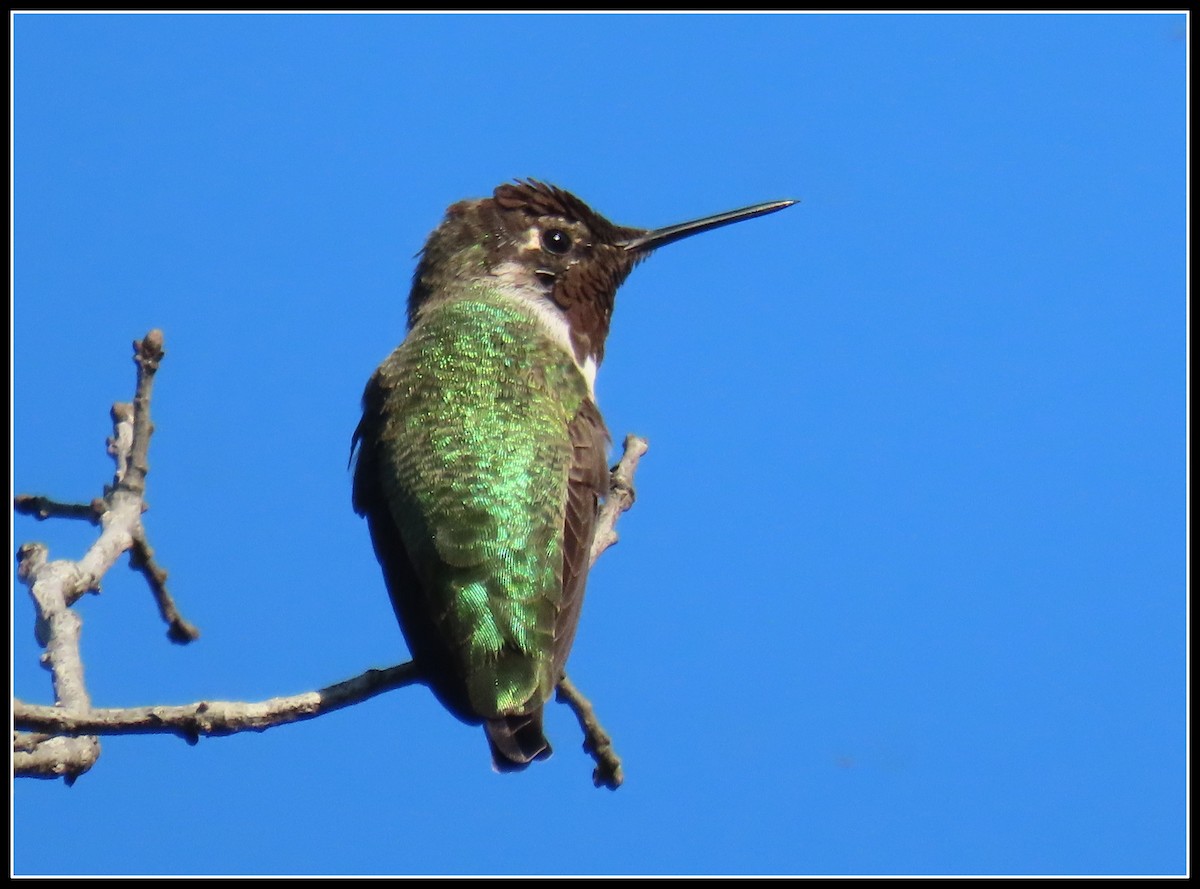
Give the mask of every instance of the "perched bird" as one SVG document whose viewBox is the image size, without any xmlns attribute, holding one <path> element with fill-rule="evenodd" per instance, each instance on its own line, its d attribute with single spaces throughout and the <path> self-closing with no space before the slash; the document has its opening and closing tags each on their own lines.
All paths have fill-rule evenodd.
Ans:
<svg viewBox="0 0 1200 889">
<path fill-rule="evenodd" d="M 776 201 L 653 231 L 614 225 L 569 192 L 532 180 L 498 186 L 490 198 L 453 204 L 422 250 L 408 305 L 408 335 L 369 379 L 354 442 L 358 450 L 353 483 L 353 508 L 366 519 L 397 617 L 418 668 L 443 705 L 464 722 L 484 725 L 497 771 L 518 770 L 552 752 L 542 730 L 543 707 L 563 675 L 579 618 L 599 504 L 607 492 L 609 436 L 595 401 L 594 376 L 603 358 L 616 290 L 637 263 L 659 246 L 719 226 L 782 209 L 794 201 Z"/>
</svg>

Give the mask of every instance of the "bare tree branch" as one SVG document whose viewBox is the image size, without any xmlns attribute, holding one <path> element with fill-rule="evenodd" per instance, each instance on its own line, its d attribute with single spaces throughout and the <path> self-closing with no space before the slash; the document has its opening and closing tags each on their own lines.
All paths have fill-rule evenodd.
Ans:
<svg viewBox="0 0 1200 889">
<path fill-rule="evenodd" d="M 134 355 L 138 368 L 134 405 L 116 404 L 113 409 L 114 433 L 108 445 L 117 467 L 114 484 L 88 506 L 92 521 L 102 526 L 99 537 L 78 561 L 50 560 L 47 547 L 39 543 L 27 543 L 19 549 L 19 577 L 27 585 L 37 611 L 35 635 L 45 650 L 41 659 L 51 672 L 57 707 L 70 714 L 91 710 L 79 648 L 82 619 L 69 607 L 86 592 L 98 592 L 100 579 L 135 542 L 146 537 L 141 522 L 150 433 L 149 405 L 154 375 L 163 356 L 161 331 L 151 330 L 143 340 L 134 342 Z M 94 736 L 36 739 L 18 736 L 14 741 L 14 774 L 41 777 L 64 777 L 70 782 L 90 768 L 99 756 L 99 742 Z M 24 496 L 15 498 L 14 506 L 20 511 L 36 510 L 36 514 L 83 517 L 83 508 L 43 498 Z"/>
<path fill-rule="evenodd" d="M 142 496 L 145 490 L 145 480 L 149 470 L 147 458 L 150 438 L 154 430 L 150 417 L 150 400 L 156 373 L 165 355 L 162 330 L 150 330 L 143 340 L 134 342 L 135 362 L 138 366 L 137 383 L 132 410 L 132 437 L 126 471 L 117 481 L 117 493 L 124 492 L 134 495 L 140 509 Z"/>
<path fill-rule="evenodd" d="M 57 706 L 66 712 L 86 712 L 90 707 L 79 650 L 79 639 L 82 622 L 69 604 L 85 591 L 95 587 L 97 579 L 83 574 L 73 562 L 47 562 L 47 548 L 41 544 L 24 544 L 19 551 L 19 576 L 28 586 L 37 610 L 35 634 L 44 648 L 43 662 L 51 671 Z M 38 743 L 24 744 L 13 750 L 15 773 L 47 778 L 64 777 L 70 783 L 94 764 L 99 755 L 99 741 L 94 737 L 47 738 Z"/>
<path fill-rule="evenodd" d="M 631 508 L 635 500 L 633 477 L 640 459 L 649 448 L 646 440 L 631 434 L 625 437 L 623 457 L 611 471 L 609 492 L 601 509 L 591 551 L 591 565 L 606 550 L 618 541 L 615 527 L 620 515 Z"/>
<path fill-rule="evenodd" d="M 123 708 L 93 708 L 86 690 L 79 650 L 80 618 L 70 607 L 85 591 L 99 592 L 99 581 L 125 551 L 130 553 L 130 566 L 145 576 L 173 642 L 188 642 L 198 638 L 200 632 L 180 615 L 166 587 L 167 573 L 157 562 L 141 522 L 151 433 L 150 404 L 154 376 L 164 355 L 162 333 L 155 329 L 133 344 L 138 371 L 134 401 L 112 406 L 114 430 L 107 447 L 117 466 L 112 485 L 105 488 L 105 496 L 87 505 L 62 503 L 40 496 L 21 495 L 13 499 L 15 511 L 40 518 L 84 518 L 103 528 L 98 539 L 79 561 L 49 561 L 47 547 L 35 542 L 20 547 L 20 577 L 28 586 L 37 608 L 36 634 L 53 677 L 56 705 L 50 706 L 14 701 L 14 762 L 17 776 L 64 777 L 70 782 L 93 765 L 99 755 L 98 735 L 172 733 L 194 743 L 202 736 L 222 736 L 308 720 L 403 686 L 424 682 L 412 661 L 382 670 L 372 670 L 319 690 L 257 702 L 202 701 L 184 705 Z M 633 474 L 648 444 L 632 434 L 625 439 L 623 459 L 612 469 L 610 490 L 599 515 L 591 562 L 617 541 L 616 521 L 634 503 Z M 597 764 L 593 777 L 596 786 L 619 787 L 623 779 L 621 764 L 591 705 L 564 674 L 558 688 L 558 700 L 571 706 L 585 734 L 584 748 Z"/>
<path fill-rule="evenodd" d="M 557 687 L 557 700 L 569 705 L 575 713 L 585 737 L 583 748 L 594 760 L 597 766 L 593 773 L 593 782 L 596 787 L 604 786 L 614 790 L 621 786 L 624 779 L 621 760 L 612 747 L 611 738 L 599 723 L 590 701 L 581 694 L 568 677 L 564 674 Z"/>
<path fill-rule="evenodd" d="M 167 572 L 155 561 L 154 551 L 143 534 L 139 533 L 134 538 L 130 554 L 130 567 L 142 573 L 145 577 L 158 606 L 161 617 L 168 626 L 167 636 L 172 642 L 183 644 L 194 641 L 200 637 L 200 631 L 179 613 L 172 597 L 166 588 Z"/>
<path fill-rule="evenodd" d="M 98 525 L 100 517 L 105 508 L 103 499 L 97 499 L 88 504 L 63 503 L 41 495 L 15 495 L 14 500 L 14 511 L 20 514 L 32 516 L 40 521 L 49 518 L 82 519 Z"/>
<path fill-rule="evenodd" d="M 319 690 L 257 702 L 202 701 L 186 705 L 125 708 L 95 708 L 82 712 L 68 712 L 60 708 L 14 701 L 13 718 L 15 727 L 59 735 L 174 733 L 193 743 L 201 736 L 224 736 L 246 731 L 262 731 L 277 726 L 310 719 L 366 700 L 387 691 L 423 681 L 414 664 L 410 662 L 382 670 L 373 669 L 355 677 Z"/>
</svg>

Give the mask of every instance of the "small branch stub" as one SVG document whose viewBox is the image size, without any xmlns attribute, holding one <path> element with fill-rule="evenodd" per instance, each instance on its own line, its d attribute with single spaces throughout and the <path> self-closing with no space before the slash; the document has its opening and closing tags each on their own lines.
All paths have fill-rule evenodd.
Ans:
<svg viewBox="0 0 1200 889">
<path fill-rule="evenodd" d="M 615 525 L 620 516 L 631 508 L 635 500 L 633 478 L 640 460 L 649 448 L 647 440 L 631 434 L 625 437 L 623 457 L 611 471 L 609 494 L 602 505 L 592 548 L 591 559 L 592 565 L 604 551 L 617 542 L 618 536 L 615 531 Z"/>
</svg>

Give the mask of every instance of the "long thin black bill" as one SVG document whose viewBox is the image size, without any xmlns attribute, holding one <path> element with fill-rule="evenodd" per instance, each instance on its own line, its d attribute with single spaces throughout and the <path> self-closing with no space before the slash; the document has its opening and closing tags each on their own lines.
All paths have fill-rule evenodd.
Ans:
<svg viewBox="0 0 1200 889">
<path fill-rule="evenodd" d="M 776 212 L 798 202 L 794 200 L 782 200 L 759 204 L 647 232 L 617 245 L 623 247 L 627 251 L 648 251 L 687 237 L 740 221 Z"/>
</svg>

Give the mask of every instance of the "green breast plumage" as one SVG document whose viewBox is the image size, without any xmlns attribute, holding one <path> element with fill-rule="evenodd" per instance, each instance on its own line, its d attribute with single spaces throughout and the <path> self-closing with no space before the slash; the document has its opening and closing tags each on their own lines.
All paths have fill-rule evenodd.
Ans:
<svg viewBox="0 0 1200 889">
<path fill-rule="evenodd" d="M 513 298 L 478 285 L 466 297 L 429 307 L 401 346 L 379 368 L 377 381 L 385 394 L 378 443 L 379 483 L 418 579 L 424 607 L 460 669 L 472 709 L 480 718 L 519 713 L 548 699 L 557 681 L 553 667 L 555 623 L 563 594 L 563 525 L 573 448 L 567 427 L 588 394 L 588 385 L 569 353 L 545 331 L 533 310 Z"/>
</svg>

